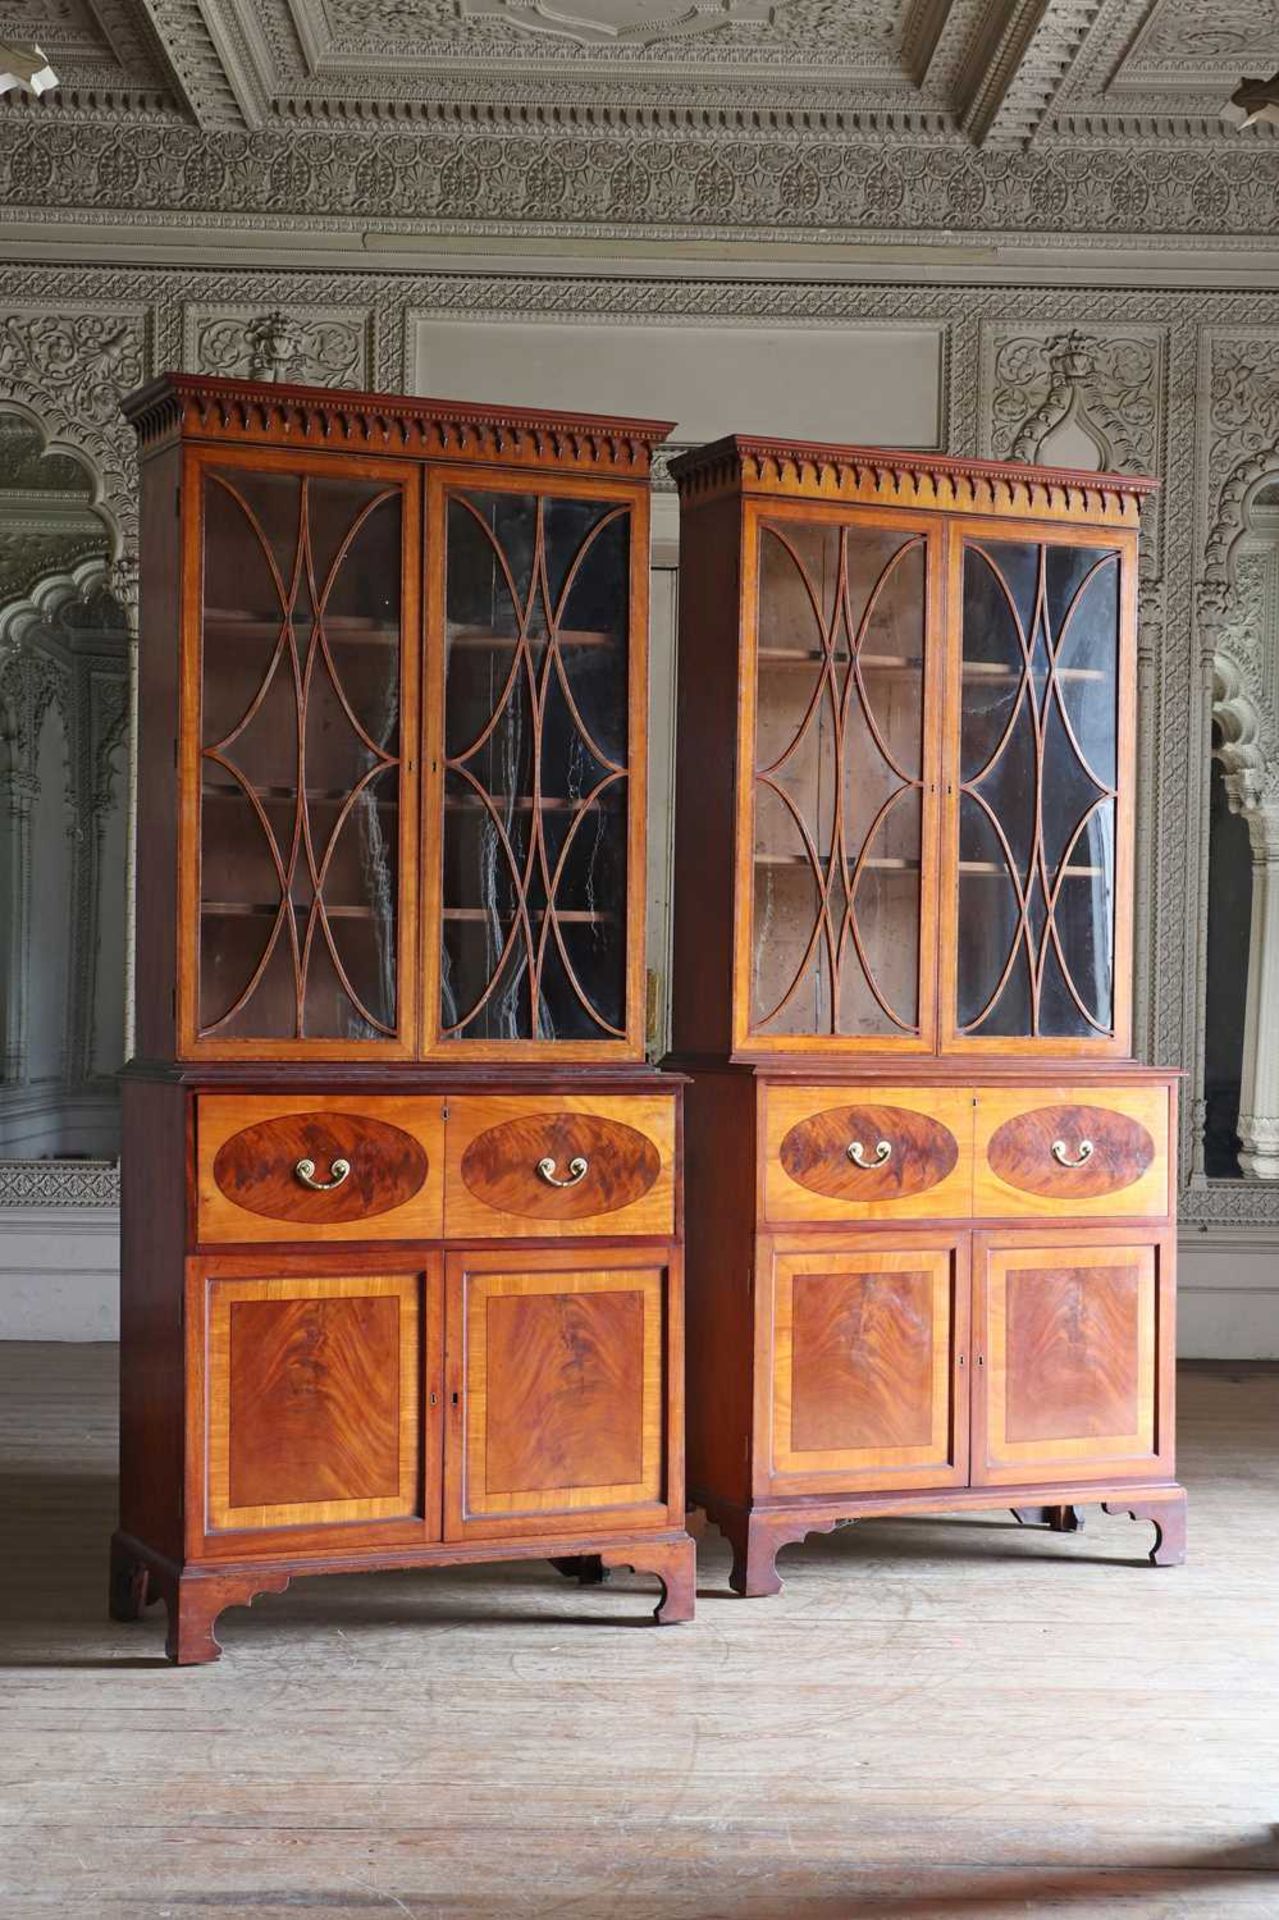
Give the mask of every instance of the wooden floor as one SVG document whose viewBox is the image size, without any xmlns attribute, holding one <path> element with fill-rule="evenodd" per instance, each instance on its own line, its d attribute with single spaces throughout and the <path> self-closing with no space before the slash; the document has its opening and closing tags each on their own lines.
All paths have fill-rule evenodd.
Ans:
<svg viewBox="0 0 1279 1920">
<path fill-rule="evenodd" d="M 748 1602 L 728 1595 L 726 1551 L 714 1533 L 703 1543 L 698 1624 L 656 1630 L 638 1580 L 580 1593 L 544 1565 L 311 1581 L 225 1617 L 221 1663 L 179 1672 L 162 1662 L 160 1618 L 122 1627 L 105 1619 L 105 1555 L 113 1514 L 113 1348 L 0 1347 L 0 1431 L 6 1579 L 0 1626 L 0 1915 L 132 1920 L 405 1916 L 632 1916 L 647 1920 L 853 1920 L 857 1917 L 1279 1915 L 1279 1395 L 1279 1371 L 1220 1366 L 1183 1375 L 1182 1464 L 1191 1499 L 1191 1564 L 1178 1571 L 1143 1564 L 1151 1529 L 1089 1511 L 1086 1531 L 1073 1539 L 1019 1531 L 1010 1517 L 867 1524 L 786 1552 L 782 1597 Z"/>
</svg>

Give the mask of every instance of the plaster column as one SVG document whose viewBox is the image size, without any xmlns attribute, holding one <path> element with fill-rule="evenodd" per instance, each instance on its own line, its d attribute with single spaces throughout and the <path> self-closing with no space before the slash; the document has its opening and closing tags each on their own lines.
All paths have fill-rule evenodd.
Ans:
<svg viewBox="0 0 1279 1920">
<path fill-rule="evenodd" d="M 9 1087 L 25 1082 L 27 1070 L 27 1020 L 31 863 L 31 815 L 40 784 L 30 773 L 11 771 L 0 786 L 0 939 L 4 940 L 0 962 L 0 1082 Z"/>
<path fill-rule="evenodd" d="M 1241 1091 L 1238 1127 L 1241 1140 L 1240 1164 L 1246 1176 L 1258 1180 L 1279 1181 L 1279 799 L 1246 811 L 1252 851 L 1251 927 Z"/>
</svg>

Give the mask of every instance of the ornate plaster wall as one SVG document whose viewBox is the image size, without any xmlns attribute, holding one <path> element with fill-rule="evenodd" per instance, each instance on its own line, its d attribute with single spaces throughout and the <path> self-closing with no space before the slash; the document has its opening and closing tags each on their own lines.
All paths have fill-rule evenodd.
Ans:
<svg viewBox="0 0 1279 1920">
<path fill-rule="evenodd" d="M 1207 795 L 1216 648 L 1232 606 L 1231 550 L 1250 495 L 1279 464 L 1279 294 L 1074 287 L 851 285 L 820 279 L 655 278 L 599 273 L 534 277 L 476 270 L 393 275 L 26 268 L 8 271 L 0 313 L 0 389 L 38 412 L 51 436 L 93 459 L 119 538 L 126 586 L 137 535 L 131 440 L 116 410 L 119 396 L 152 372 L 174 366 L 230 368 L 307 380 L 396 388 L 414 384 L 418 321 L 477 318 L 652 327 L 692 325 L 937 328 L 941 340 L 945 442 L 951 450 L 1027 457 L 1091 443 L 1099 464 L 1156 472 L 1165 484 L 1148 511 L 1140 653 L 1141 756 L 1137 1006 L 1139 1051 L 1189 1070 L 1182 1125 L 1182 1223 L 1188 1254 L 1187 1347 L 1202 1352 L 1279 1351 L 1279 1186 L 1205 1179 L 1196 1145 L 1202 1113 L 1202 1004 L 1206 957 Z M 0 1202 L 55 1204 L 86 1177 L 110 1200 L 110 1176 L 0 1170 Z M 1212 1283 L 1197 1305 L 1200 1272 Z"/>
</svg>

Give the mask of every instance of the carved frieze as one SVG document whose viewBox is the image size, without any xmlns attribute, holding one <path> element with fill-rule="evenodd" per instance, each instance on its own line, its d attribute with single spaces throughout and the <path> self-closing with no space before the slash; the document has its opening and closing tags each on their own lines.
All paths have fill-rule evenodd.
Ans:
<svg viewBox="0 0 1279 1920">
<path fill-rule="evenodd" d="M 220 309 L 195 306 L 186 312 L 184 364 L 194 370 L 243 378 L 362 389 L 370 386 L 368 320 L 333 309 Z"/>
<path fill-rule="evenodd" d="M 61 210 L 88 219 L 163 211 L 167 223 L 200 226 L 215 214 L 223 225 L 296 230 L 310 223 L 354 219 L 378 226 L 406 220 L 472 233 L 515 222 L 533 233 L 579 231 L 650 238 L 659 229 L 723 236 L 857 233 L 862 239 L 911 232 L 1033 236 L 1038 246 L 1059 235 L 1088 233 L 1102 242 L 1190 235 L 1273 239 L 1277 165 L 1272 156 L 1232 147 L 1162 151 L 1128 142 L 979 153 L 961 145 L 886 141 L 876 129 L 825 135 L 804 124 L 743 134 L 701 130 L 668 135 L 618 122 L 607 127 L 553 128 L 537 123 L 427 127 L 410 134 L 365 131 L 354 141 L 304 128 L 211 138 L 173 128 L 163 140 L 142 144 L 130 130 L 93 124 L 70 130 L 36 123 L 0 127 L 0 199 L 16 218 L 24 208 L 44 222 Z"/>
</svg>

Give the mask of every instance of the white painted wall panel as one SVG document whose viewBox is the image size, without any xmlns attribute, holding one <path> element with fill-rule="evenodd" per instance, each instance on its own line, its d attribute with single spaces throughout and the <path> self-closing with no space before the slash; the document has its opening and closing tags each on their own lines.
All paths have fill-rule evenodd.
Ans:
<svg viewBox="0 0 1279 1920">
<path fill-rule="evenodd" d="M 942 445 L 943 329 L 893 326 L 809 327 L 568 324 L 454 321 L 421 316 L 417 321 L 416 392 L 434 397 L 652 417 L 677 421 L 673 440 L 698 444 L 732 432 L 934 449 Z"/>
</svg>

